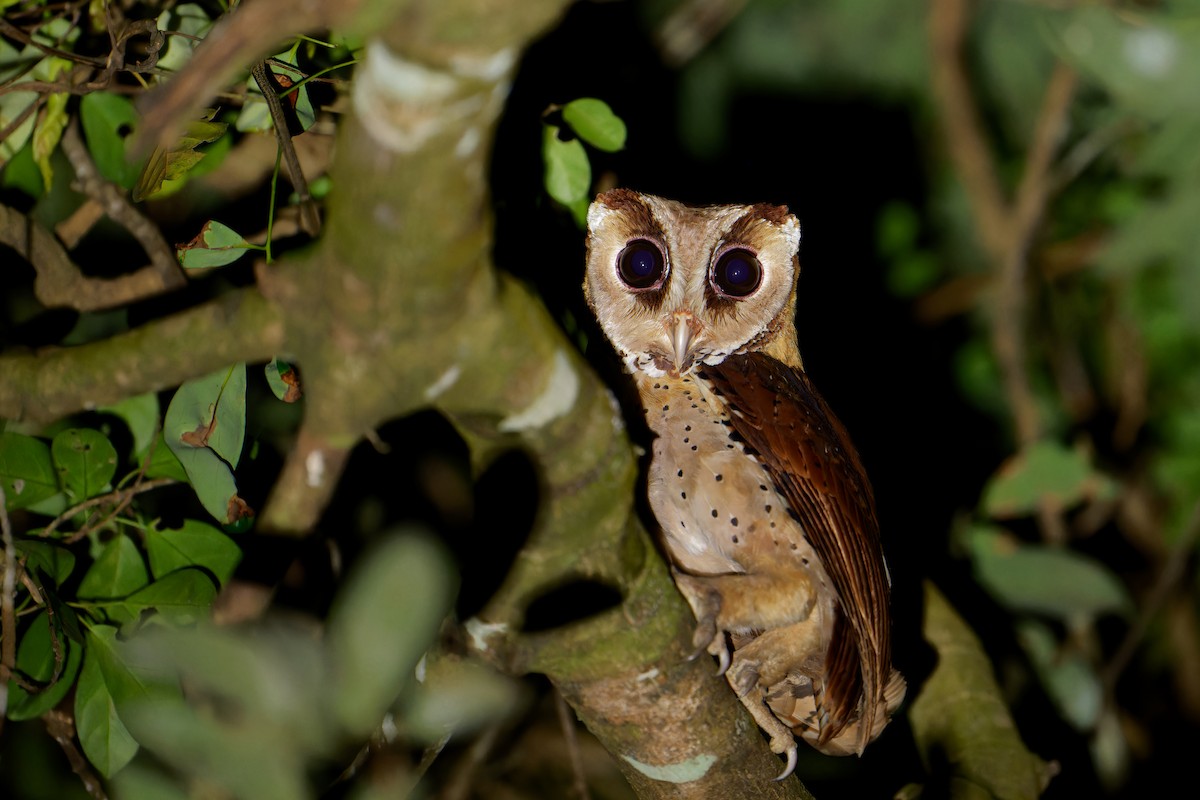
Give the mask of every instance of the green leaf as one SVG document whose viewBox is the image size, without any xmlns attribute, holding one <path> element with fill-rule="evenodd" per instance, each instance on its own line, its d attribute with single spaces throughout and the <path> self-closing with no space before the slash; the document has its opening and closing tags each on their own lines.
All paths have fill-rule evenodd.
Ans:
<svg viewBox="0 0 1200 800">
<path fill-rule="evenodd" d="M 569 205 L 586 197 L 591 185 L 591 173 L 590 164 L 582 144 L 578 139 L 563 141 L 559 139 L 558 130 L 554 126 L 545 125 L 543 133 L 543 158 L 545 165 L 544 183 L 547 193 L 553 198 L 564 205 Z"/>
<path fill-rule="evenodd" d="M 167 443 L 178 457 L 181 448 L 209 448 L 233 467 L 237 466 L 243 449 L 246 419 L 246 364 L 240 363 L 230 367 L 184 383 L 173 397 L 168 409 L 164 428 Z"/>
<path fill-rule="evenodd" d="M 1041 502 L 1051 503 L 1055 509 L 1066 509 L 1088 498 L 1108 498 L 1116 492 L 1112 480 L 1095 470 L 1084 454 L 1066 448 L 1053 441 L 1042 441 L 1029 446 L 1005 461 L 985 486 L 982 503 L 984 512 L 995 518 L 1009 518 L 1033 513 Z"/>
<path fill-rule="evenodd" d="M 65 59 L 54 56 L 46 56 L 33 44 L 26 45 L 20 52 L 0 38 L 0 82 L 7 87 L 30 81 L 52 82 L 73 65 Z M 23 120 L 4 140 L 0 140 L 0 168 L 21 151 L 29 140 L 40 113 L 34 110 L 25 115 L 38 99 L 37 92 L 11 91 L 0 96 L 0 128 L 6 128 L 24 115 Z M 70 42 L 78 36 L 64 17 L 41 26 L 33 38 L 42 44 L 64 46 L 68 43 L 55 42 L 55 37 L 71 30 Z M 58 125 L 57 115 L 54 114 L 52 125 Z M 65 97 L 54 104 L 65 103 Z M 38 146 L 39 152 L 47 143 Z"/>
<path fill-rule="evenodd" d="M 170 149 L 156 148 L 151 154 L 141 171 L 131 193 L 132 199 L 137 202 L 152 196 L 162 189 L 164 182 L 183 178 L 206 154 L 195 150 L 199 145 L 216 140 L 223 135 L 227 127 L 225 123 L 215 122 L 208 118 L 189 122 L 185 134 Z M 209 110 L 209 117 L 215 112 Z"/>
<path fill-rule="evenodd" d="M 1088 5 L 1063 14 L 1049 16 L 1049 28 L 1060 56 L 1105 87 L 1118 105 L 1152 120 L 1159 120 L 1200 111 L 1200 101 L 1190 89 L 1191 78 L 1200 71 L 1200 33 L 1192 19 L 1171 19 L 1161 14 L 1129 20 L 1112 8 Z"/>
<path fill-rule="evenodd" d="M 30 694 L 13 680 L 9 682 L 8 691 L 7 717 L 14 721 L 37 718 L 57 705 L 67 694 L 74 682 L 79 669 L 83 648 L 61 632 L 56 632 L 56 637 L 63 659 L 63 667 L 56 682 L 34 694 Z M 43 611 L 32 622 L 22 637 L 17 651 L 16 668 L 27 677 L 40 683 L 48 683 L 53 677 L 56 665 L 49 615 Z"/>
<path fill-rule="evenodd" d="M 937 763 L 936 777 L 944 791 L 934 794 L 964 800 L 1036 800 L 1057 768 L 1047 764 L 1027 749 L 1010 714 L 1007 700 L 996 680 L 994 667 L 979 640 L 943 595 L 926 581 L 923 630 L 926 640 L 936 652 L 932 671 L 920 686 L 910 686 L 908 692 L 916 694 L 908 703 L 907 715 L 917 750 L 925 764 Z"/>
<path fill-rule="evenodd" d="M 189 800 L 189 795 L 175 780 L 161 769 L 139 760 L 130 764 L 116 775 L 110 782 L 113 797 L 123 800 Z"/>
<path fill-rule="evenodd" d="M 254 514 L 237 495 L 231 465 L 236 467 L 244 442 L 246 377 L 245 364 L 238 365 L 183 384 L 172 399 L 165 416 L 164 435 L 167 445 L 179 460 L 204 507 L 222 524 L 231 524 Z"/>
<path fill-rule="evenodd" d="M 117 456 L 115 449 L 105 436 L 96 430 L 73 428 L 62 431 L 54 437 L 50 447 L 52 459 L 63 488 L 70 502 L 77 503 L 106 491 L 116 470 Z"/>
<path fill-rule="evenodd" d="M 185 244 L 177 245 L 177 257 L 181 265 L 187 268 L 208 268 L 226 265 L 240 258 L 252 246 L 247 242 L 234 230 L 214 220 L 207 221 L 195 238 Z"/>
<path fill-rule="evenodd" d="M 187 36 L 168 36 L 165 50 L 158 60 L 157 64 L 162 70 L 177 71 L 187 63 L 199 41 L 208 34 L 214 22 L 199 4 L 185 3 L 160 14 L 157 20 L 158 29 L 164 31 L 177 31 Z"/>
<path fill-rule="evenodd" d="M 150 612 L 156 612 L 171 624 L 186 625 L 208 617 L 216 594 L 216 587 L 210 577 L 200 569 L 185 568 L 170 573 L 121 600 L 105 604 L 111 618 L 121 623 L 133 621 Z"/>
<path fill-rule="evenodd" d="M 149 583 L 149 576 L 138 548 L 128 536 L 120 533 L 103 545 L 99 555 L 83 577 L 77 593 L 81 599 L 107 599 L 122 598 L 132 594 Z"/>
<path fill-rule="evenodd" d="M 594 98 L 581 98 L 568 103 L 562 110 L 562 117 L 579 137 L 598 149 L 610 152 L 620 151 L 625 145 L 627 132 L 625 123 L 618 117 L 604 101 Z"/>
<path fill-rule="evenodd" d="M 133 452 L 140 465 L 159 431 L 159 403 L 155 393 L 149 392 L 144 394 L 124 399 L 114 404 L 100 407 L 98 411 L 115 415 L 125 422 L 133 439 Z"/>
<path fill-rule="evenodd" d="M 152 572 L 156 578 L 162 578 L 168 574 L 185 567 L 199 567 L 210 571 L 222 587 L 229 580 L 242 557 L 242 551 L 230 537 L 210 525 L 196 520 L 186 519 L 180 529 L 152 529 L 146 532 L 145 546 L 149 557 Z"/>
<path fill-rule="evenodd" d="M 1073 551 L 1041 545 L 1021 544 L 991 526 L 974 526 L 965 534 L 977 581 L 998 601 L 1011 610 L 1043 614 L 1064 620 L 1107 613 L 1130 614 L 1134 606 L 1124 587 L 1107 567 L 1098 561 Z"/>
<path fill-rule="evenodd" d="M 365 735 L 375 728 L 413 673 L 414 667 L 431 643 L 453 599 L 455 582 L 446 556 L 432 540 L 414 535 L 391 537 L 362 559 L 331 610 L 326 639 L 333 669 L 333 680 L 324 701 L 351 735 Z"/>
<path fill-rule="evenodd" d="M 55 586 L 61 585 L 70 575 L 75 566 L 75 557 L 70 550 L 47 541 L 27 539 L 17 541 L 15 545 L 17 550 L 25 560 L 27 570 L 36 570 L 51 580 Z"/>
<path fill-rule="evenodd" d="M 429 659 L 419 686 L 402 710 L 406 729 L 414 737 L 431 744 L 441 740 L 447 733 L 470 731 L 505 717 L 514 706 L 518 698 L 518 685 L 512 680 L 479 663 L 447 657 Z"/>
<path fill-rule="evenodd" d="M 81 746 L 88 759 L 104 777 L 110 777 L 131 761 L 138 749 L 138 745 L 118 715 L 117 708 L 102 671 L 100 648 L 91 645 L 95 638 L 89 634 L 89 645 L 80 676 L 75 698 L 75 723 Z"/>
<path fill-rule="evenodd" d="M 165 763 L 202 785 L 216 785 L 227 790 L 214 793 L 221 797 L 252 798 L 256 800 L 308 800 L 312 795 L 303 754 L 268 721 L 259 717 L 247 716 L 237 725 L 223 724 L 211 714 L 199 714 L 180 699 L 135 706 L 128 711 L 129 724 L 139 739 Z"/>
<path fill-rule="evenodd" d="M 0 482 L 5 492 L 5 506 L 10 510 L 25 508 L 60 493 L 58 478 L 52 461 L 50 447 L 43 441 L 34 437 L 5 431 L 0 433 Z"/>
<path fill-rule="evenodd" d="M 128 162 L 126 155 L 126 139 L 139 118 L 132 101 L 126 96 L 105 92 L 91 92 L 83 97 L 80 103 L 80 116 L 89 151 L 100 173 L 108 180 L 126 189 L 132 188 L 140 171 L 139 166 Z"/>
<path fill-rule="evenodd" d="M 151 454 L 150 462 L 145 474 L 146 478 L 171 478 L 185 483 L 189 482 L 189 478 L 180 461 L 167 445 L 163 434 L 160 430 L 157 437 L 157 441 Z"/>
<path fill-rule="evenodd" d="M 1103 690 L 1100 679 L 1092 665 L 1082 653 L 1062 648 L 1049 627 L 1035 620 L 1022 620 L 1017 625 L 1017 639 L 1028 656 L 1041 683 L 1063 718 L 1080 732 L 1090 732 L 1096 724 L 1103 706 Z"/>
<path fill-rule="evenodd" d="M 45 190 L 49 192 L 53 184 L 53 170 L 51 164 L 51 158 L 61 139 L 69 118 L 66 109 L 69 97 L 66 93 L 56 92 L 48 95 L 44 106 L 39 114 L 33 135 L 32 154 L 41 174 Z"/>
<path fill-rule="evenodd" d="M 273 358 L 265 367 L 265 375 L 269 386 L 277 398 L 285 402 L 292 403 L 297 402 L 301 396 L 298 379 L 294 368 L 288 363 L 277 358 Z"/>
</svg>

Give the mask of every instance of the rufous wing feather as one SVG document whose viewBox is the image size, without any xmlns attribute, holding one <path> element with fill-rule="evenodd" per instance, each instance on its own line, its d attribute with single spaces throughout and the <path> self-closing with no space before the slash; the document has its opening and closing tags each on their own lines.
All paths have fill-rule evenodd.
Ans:
<svg viewBox="0 0 1200 800">
<path fill-rule="evenodd" d="M 827 742 L 852 723 L 858 722 L 856 749 L 859 753 L 886 721 L 875 717 L 898 703 L 891 666 L 889 600 L 889 582 L 882 552 L 872 490 L 858 455 L 846 431 L 802 370 L 782 363 L 766 354 L 755 352 L 727 357 L 720 365 L 703 367 L 702 374 L 731 410 L 731 426 L 759 458 L 821 561 L 837 593 L 837 614 L 825 660 L 819 743 Z"/>
</svg>

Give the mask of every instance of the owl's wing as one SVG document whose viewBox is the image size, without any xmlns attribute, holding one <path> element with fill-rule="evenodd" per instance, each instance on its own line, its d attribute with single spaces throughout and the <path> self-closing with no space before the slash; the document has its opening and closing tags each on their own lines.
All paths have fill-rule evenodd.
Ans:
<svg viewBox="0 0 1200 800">
<path fill-rule="evenodd" d="M 838 594 L 839 609 L 827 655 L 823 707 L 829 719 L 820 729 L 820 741 L 828 741 L 856 717 L 862 699 L 858 749 L 860 753 L 875 730 L 875 717 L 883 706 L 885 687 L 891 673 L 889 599 L 889 582 L 883 557 L 871 486 L 848 434 L 804 372 L 759 352 L 727 357 L 719 366 L 705 366 L 702 374 L 730 408 L 731 426 L 757 454 L 820 559 Z"/>
</svg>

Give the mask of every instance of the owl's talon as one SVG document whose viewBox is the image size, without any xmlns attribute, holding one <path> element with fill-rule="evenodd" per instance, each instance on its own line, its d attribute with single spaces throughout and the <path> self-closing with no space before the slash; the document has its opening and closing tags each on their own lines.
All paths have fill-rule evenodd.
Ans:
<svg viewBox="0 0 1200 800">
<path fill-rule="evenodd" d="M 782 773 L 772 780 L 777 782 L 784 780 L 792 774 L 797 764 L 798 756 L 798 748 L 793 740 L 792 745 L 787 748 L 787 763 Z"/>
<path fill-rule="evenodd" d="M 731 657 L 727 647 L 722 647 L 718 655 L 718 670 L 716 674 L 718 677 L 726 674 L 731 664 Z"/>
</svg>

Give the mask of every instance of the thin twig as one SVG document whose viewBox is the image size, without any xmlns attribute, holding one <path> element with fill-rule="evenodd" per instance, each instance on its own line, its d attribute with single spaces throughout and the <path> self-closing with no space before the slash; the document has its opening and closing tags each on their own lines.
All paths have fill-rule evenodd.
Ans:
<svg viewBox="0 0 1200 800">
<path fill-rule="evenodd" d="M 95 800 L 107 800 L 107 796 L 101 783 L 80 751 L 75 744 L 75 726 L 73 718 L 65 712 L 58 710 L 51 710 L 42 717 L 48 731 L 63 750 L 75 774 L 79 776 L 87 793 Z"/>
<path fill-rule="evenodd" d="M 1171 592 L 1179 582 L 1189 561 L 1190 555 L 1200 537 L 1200 502 L 1197 502 L 1183 531 L 1174 544 L 1144 602 L 1136 621 L 1129 629 L 1113 657 L 1102 673 L 1102 683 L 1107 701 L 1111 703 L 1118 680 L 1136 652 L 1150 625 L 1167 601 Z"/>
<path fill-rule="evenodd" d="M 563 733 L 567 751 L 573 774 L 573 788 L 578 800 L 590 800 L 590 792 L 588 788 L 581 755 L 575 722 L 571 715 L 571 711 L 563 695 L 555 687 L 554 694 L 556 711 Z"/>
<path fill-rule="evenodd" d="M 79 185 L 83 192 L 100 203 L 108 217 L 124 227 L 142 246 L 161 281 L 163 291 L 169 291 L 180 288 L 186 283 L 186 279 L 171 247 L 167 243 L 157 226 L 132 205 L 123 191 L 100 175 L 84 144 L 77 121 L 72 121 L 62 136 L 62 148 L 72 165 Z"/>
<path fill-rule="evenodd" d="M 69 520 L 79 513 L 88 509 L 111 502 L 115 502 L 121 507 L 129 502 L 135 495 L 178 482 L 172 478 L 157 478 L 140 483 L 123 490 L 118 490 L 86 500 L 66 510 L 37 534 L 45 539 L 52 535 L 63 523 Z M 72 540 L 76 539 L 78 535 L 73 535 Z"/>
<path fill-rule="evenodd" d="M 1056 66 L 1044 94 L 1033 137 L 1009 218 L 1008 235 L 1000 265 L 1000 280 L 996 291 L 994 317 L 992 321 L 993 345 L 999 364 L 1009 404 L 1013 414 L 1017 441 L 1022 446 L 1035 442 L 1041 433 L 1037 401 L 1030 386 L 1026 358 L 1026 320 L 1027 298 L 1026 286 L 1029 247 L 1045 210 L 1051 185 L 1049 178 L 1053 160 L 1064 131 L 1077 80 L 1076 71 L 1060 63 Z"/>
<path fill-rule="evenodd" d="M 491 724 L 478 735 L 456 763 L 447 782 L 438 795 L 438 800 L 466 800 L 472 793 L 472 788 L 480 768 L 494 747 L 502 726 L 501 724 Z"/>
<path fill-rule="evenodd" d="M 1008 210 L 990 147 L 988 143 L 967 75 L 963 57 L 968 25 L 968 0 L 932 0 L 928 17 L 931 46 L 933 94 L 939 110 L 938 117 L 951 160 L 964 186 L 984 248 L 996 260 L 1003 258 L 1008 242 Z"/>
</svg>

